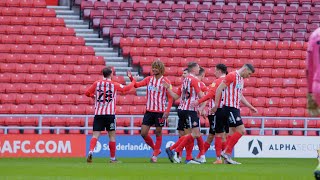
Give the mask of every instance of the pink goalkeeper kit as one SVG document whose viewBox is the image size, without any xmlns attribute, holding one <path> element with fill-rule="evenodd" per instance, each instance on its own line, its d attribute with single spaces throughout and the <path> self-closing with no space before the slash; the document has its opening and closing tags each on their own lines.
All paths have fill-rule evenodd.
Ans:
<svg viewBox="0 0 320 180">
<path fill-rule="evenodd" d="M 307 74 L 308 82 L 308 92 L 312 92 L 313 96 L 315 99 L 318 105 L 320 104 L 320 28 L 317 28 L 311 35 L 309 39 L 308 49 L 307 60 L 308 76 Z"/>
</svg>

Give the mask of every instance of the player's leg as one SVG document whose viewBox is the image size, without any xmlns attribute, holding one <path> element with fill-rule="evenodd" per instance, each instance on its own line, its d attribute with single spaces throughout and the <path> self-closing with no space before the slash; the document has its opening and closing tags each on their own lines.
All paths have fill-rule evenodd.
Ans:
<svg viewBox="0 0 320 180">
<path fill-rule="evenodd" d="M 101 132 L 101 131 L 105 130 L 104 120 L 103 115 L 96 115 L 94 116 L 93 129 L 93 133 L 92 137 L 90 141 L 89 150 L 87 158 L 87 162 L 90 163 L 92 162 L 92 158 L 94 149 L 96 145 Z"/>
<path fill-rule="evenodd" d="M 111 131 L 108 131 L 109 138 L 109 142 L 110 156 L 110 163 L 117 163 L 121 162 L 117 160 L 116 157 L 116 135 L 115 130 Z"/>
<path fill-rule="evenodd" d="M 156 143 L 155 143 L 153 155 L 151 159 L 151 162 L 157 162 L 157 157 L 161 152 L 162 136 L 162 128 L 165 124 L 165 119 L 161 118 L 163 117 L 163 113 L 155 113 L 156 122 L 155 123 L 156 128 L 155 132 L 156 136 Z"/>
<path fill-rule="evenodd" d="M 153 149 L 154 149 L 154 143 L 151 137 L 148 133 L 150 129 L 150 127 L 154 124 L 153 120 L 153 116 L 151 112 L 146 112 L 144 116 L 143 121 L 141 127 L 141 135 L 144 140 L 146 143 L 147 144 Z"/>
<path fill-rule="evenodd" d="M 317 152 L 318 156 L 317 157 L 318 161 L 318 165 L 314 171 L 314 175 L 316 180 L 320 180 L 320 149 L 318 149 Z"/>
<path fill-rule="evenodd" d="M 215 127 L 215 144 L 216 154 L 217 160 L 213 163 L 216 164 L 222 164 L 221 154 L 223 149 L 223 141 L 225 141 L 225 139 L 223 140 L 226 123 L 224 122 L 228 121 L 227 117 L 223 109 L 222 108 L 218 108 L 216 112 L 214 117 Z"/>
<path fill-rule="evenodd" d="M 232 151 L 235 145 L 242 136 L 243 135 L 245 134 L 245 128 L 242 121 L 240 114 L 240 110 L 235 108 L 229 108 L 228 113 L 229 111 L 229 119 L 230 127 L 234 128 L 233 129 L 233 133 L 229 139 L 225 149 L 222 153 L 221 155 L 225 158 L 226 162 L 230 164 L 241 164 L 231 159 L 231 157 Z M 234 129 L 235 127 L 235 131 Z"/>
<path fill-rule="evenodd" d="M 197 112 L 193 111 L 187 111 L 186 113 L 188 114 L 190 123 L 192 130 L 191 129 L 191 134 L 187 135 L 186 135 L 184 139 L 176 149 L 176 151 L 180 151 L 181 150 L 189 144 L 193 144 L 191 143 L 195 141 L 193 140 L 201 136 L 200 127 L 200 120 L 197 114 Z M 200 162 L 193 160 L 192 157 L 188 156 L 188 153 L 191 153 L 187 151 L 186 165 L 187 164 L 200 164 Z M 192 154 L 192 150 L 191 148 L 191 152 Z M 175 160 L 175 157 L 174 158 Z"/>
<path fill-rule="evenodd" d="M 116 136 L 115 129 L 116 131 L 115 120 L 115 116 L 113 115 L 108 115 L 107 123 L 106 128 L 108 132 L 109 140 L 110 157 L 110 163 L 116 163 L 120 162 L 116 159 Z"/>
</svg>

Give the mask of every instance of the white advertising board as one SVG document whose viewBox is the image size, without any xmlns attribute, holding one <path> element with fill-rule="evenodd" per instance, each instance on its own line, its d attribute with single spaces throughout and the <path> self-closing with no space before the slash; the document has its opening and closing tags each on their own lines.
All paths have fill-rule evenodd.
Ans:
<svg viewBox="0 0 320 180">
<path fill-rule="evenodd" d="M 236 145 L 234 149 L 234 157 L 248 157 L 253 158 L 257 157 L 262 158 L 260 157 L 271 158 L 316 158 L 317 154 L 316 150 L 320 148 L 320 137 L 316 136 L 243 136 Z"/>
</svg>

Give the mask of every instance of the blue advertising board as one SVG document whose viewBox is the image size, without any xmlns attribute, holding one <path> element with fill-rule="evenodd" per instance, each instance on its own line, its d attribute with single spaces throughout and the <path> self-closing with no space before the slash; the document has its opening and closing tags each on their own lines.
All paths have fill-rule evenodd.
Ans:
<svg viewBox="0 0 320 180">
<path fill-rule="evenodd" d="M 139 135 L 120 135 L 116 137 L 116 157 L 131 157 L 135 158 L 142 157 L 152 157 L 153 150 L 144 142 L 143 138 Z M 107 135 L 103 135 L 105 136 L 100 136 L 94 151 L 94 157 L 110 157 L 109 144 L 108 146 L 109 139 Z M 157 157 L 167 157 L 165 150 L 166 147 L 169 147 L 177 141 L 178 136 L 174 136 L 166 135 L 168 136 L 163 136 L 162 141 L 162 148 L 161 146 L 162 153 Z M 216 157 L 215 153 L 214 142 L 213 142 L 210 147 L 207 153 L 206 152 L 206 157 Z M 88 153 L 91 135 L 86 136 L 86 153 Z M 198 146 L 195 139 L 195 145 L 193 151 L 193 157 L 197 157 L 195 156 L 199 153 Z M 155 137 L 153 134 L 152 138 L 155 143 Z M 207 137 L 203 136 L 204 142 Z M 185 150 L 183 156 L 185 158 Z"/>
</svg>

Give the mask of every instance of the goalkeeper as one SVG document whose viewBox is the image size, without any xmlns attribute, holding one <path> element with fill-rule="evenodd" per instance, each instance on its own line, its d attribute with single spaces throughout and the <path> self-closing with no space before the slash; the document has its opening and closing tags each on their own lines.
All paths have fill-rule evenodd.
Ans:
<svg viewBox="0 0 320 180">
<path fill-rule="evenodd" d="M 309 39 L 308 47 L 307 52 L 307 71 L 308 91 L 307 98 L 308 102 L 307 105 L 308 111 L 311 116 L 319 116 L 320 112 L 320 28 L 317 28 L 311 35 Z"/>
</svg>

